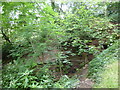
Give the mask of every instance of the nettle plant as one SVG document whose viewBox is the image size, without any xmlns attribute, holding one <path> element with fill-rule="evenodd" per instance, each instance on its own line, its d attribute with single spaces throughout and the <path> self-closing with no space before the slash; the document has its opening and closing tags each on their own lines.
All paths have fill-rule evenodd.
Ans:
<svg viewBox="0 0 120 90">
<path fill-rule="evenodd" d="M 94 36 L 92 37 L 96 37 L 98 40 L 99 38 L 99 40 L 102 46 L 102 44 L 105 44 L 109 46 L 113 44 L 111 43 L 114 43 L 119 37 L 117 33 L 118 33 L 118 29 L 117 26 L 111 23 L 110 22 L 108 18 L 101 18 L 97 17 L 99 18 L 94 18 L 91 22 L 90 27 L 93 31 L 92 35 Z"/>
<path fill-rule="evenodd" d="M 79 38 L 75 38 L 72 43 L 73 48 L 74 47 L 78 47 L 78 49 L 77 54 L 80 55 L 83 53 L 96 54 L 99 52 L 96 48 L 99 48 L 97 47 L 96 46 L 91 44 L 90 46 L 89 43 L 92 43 L 92 40 L 82 40 Z"/>
<path fill-rule="evenodd" d="M 68 32 L 69 37 L 68 40 L 64 43 L 64 47 L 66 43 L 67 46 L 67 42 L 70 42 L 70 46 L 75 47 L 76 47 L 76 48 L 78 55 L 79 55 L 84 52 L 86 52 L 93 53 L 98 51 L 94 48 L 97 48 L 94 46 L 90 46 L 87 44 L 93 41 L 91 40 L 95 37 L 92 36 L 92 33 L 94 33 L 92 29 L 90 27 L 90 23 L 89 23 L 94 17 L 95 16 L 91 15 L 91 10 L 90 12 L 87 8 L 86 10 L 85 7 L 81 7 L 80 9 L 76 10 L 76 13 L 67 15 L 65 19 L 62 21 L 64 23 L 64 27 L 67 34 Z"/>
<path fill-rule="evenodd" d="M 76 47 L 78 51 L 77 52 L 79 55 L 84 52 L 91 53 L 95 55 L 99 53 L 99 50 L 103 48 L 105 46 L 106 46 L 105 48 L 111 45 L 112 45 L 117 38 L 117 30 L 118 30 L 115 25 L 111 24 L 107 18 L 102 18 L 94 16 L 94 14 L 89 10 L 84 7 L 86 6 L 81 6 L 81 8 L 79 9 L 75 9 L 77 10 L 73 13 L 68 14 L 70 15 L 66 15 L 66 16 L 62 22 L 64 23 L 64 27 L 67 34 L 68 32 L 69 37 L 68 40 L 66 40 L 65 44 L 67 45 L 66 41 L 67 42 L 69 42 L 72 47 Z M 97 45 L 93 44 L 92 43 L 96 40 Z M 90 43 L 92 44 L 89 44 Z"/>
<path fill-rule="evenodd" d="M 64 33 L 59 29 L 58 31 L 57 29 L 59 26 L 54 23 L 57 18 L 58 14 L 51 9 L 53 8 L 44 3 L 38 3 L 42 6 L 41 7 L 35 4 L 37 3 L 11 3 L 13 2 L 7 3 L 3 3 L 3 16 L 2 21 L 4 33 L 8 36 L 14 48 L 11 51 L 11 55 L 14 57 L 21 57 L 24 55 L 25 55 L 29 54 L 35 57 L 41 56 L 44 52 L 51 47 L 51 48 L 54 46 L 50 46 L 50 45 L 59 43 L 59 40 L 57 41 L 58 36 L 62 35 Z M 8 18 L 7 20 L 5 16 L 9 17 Z M 8 26 L 7 24 L 6 22 L 8 22 Z M 12 14 L 13 16 L 13 17 L 11 16 Z M 31 52 L 33 54 L 30 54 Z M 7 26 L 7 30 L 6 28 Z M 40 8 L 42 9 L 39 9 Z M 48 47 L 49 45 L 49 48 Z"/>
<path fill-rule="evenodd" d="M 67 74 L 69 69 L 71 68 L 72 64 L 68 59 L 67 60 L 68 55 L 66 55 L 62 52 L 59 52 L 57 55 L 57 57 L 55 61 L 56 70 L 58 73 L 59 71 L 61 75 L 63 75 Z"/>
</svg>

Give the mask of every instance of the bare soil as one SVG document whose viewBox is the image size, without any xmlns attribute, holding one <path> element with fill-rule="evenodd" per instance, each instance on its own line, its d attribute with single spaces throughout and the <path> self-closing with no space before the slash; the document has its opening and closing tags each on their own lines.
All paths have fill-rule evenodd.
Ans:
<svg viewBox="0 0 120 90">
<path fill-rule="evenodd" d="M 92 87 L 94 83 L 91 79 L 87 78 L 88 72 L 88 64 L 86 64 L 82 69 L 79 75 L 80 76 L 79 81 L 80 79 L 80 83 L 75 87 L 78 88 L 92 88 Z"/>
</svg>

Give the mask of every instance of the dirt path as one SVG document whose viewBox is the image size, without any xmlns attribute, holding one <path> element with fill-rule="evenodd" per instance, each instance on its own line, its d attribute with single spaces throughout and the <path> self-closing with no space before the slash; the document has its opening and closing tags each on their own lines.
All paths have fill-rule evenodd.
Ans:
<svg viewBox="0 0 120 90">
<path fill-rule="evenodd" d="M 86 64 L 82 69 L 80 74 L 79 75 L 80 77 L 79 78 L 80 82 L 77 86 L 76 88 L 92 88 L 92 86 L 94 83 L 92 80 L 87 78 L 88 70 L 88 64 Z"/>
</svg>

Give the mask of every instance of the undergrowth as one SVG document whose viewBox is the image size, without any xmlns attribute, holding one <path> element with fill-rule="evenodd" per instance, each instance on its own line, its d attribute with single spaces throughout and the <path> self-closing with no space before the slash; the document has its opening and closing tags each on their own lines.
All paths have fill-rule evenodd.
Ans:
<svg viewBox="0 0 120 90">
<path fill-rule="evenodd" d="M 2 16 L 1 21 L 1 26 L 2 26 L 0 31 L 2 35 L 3 40 L 2 51 L 2 64 L 4 65 L 2 70 L 3 77 L 2 75 L 3 81 L 3 88 L 73 88 L 75 83 L 78 81 L 76 78 L 70 78 L 65 74 L 75 73 L 79 67 L 83 68 L 82 67 L 91 60 L 90 65 L 90 69 L 89 76 L 95 79 L 98 77 L 100 72 L 104 66 L 110 61 L 116 60 L 117 56 L 117 50 L 118 44 L 111 46 L 114 42 L 120 38 L 118 27 L 118 26 L 109 22 L 113 19 L 115 20 L 117 16 L 116 13 L 109 20 L 107 16 L 102 13 L 103 17 L 99 17 L 97 14 L 101 15 L 100 13 L 96 12 L 97 8 L 107 6 L 107 4 L 103 5 L 103 4 L 96 3 L 88 5 L 88 2 L 84 3 L 83 2 L 79 3 L 65 3 L 69 10 L 65 11 L 58 7 L 64 5 L 60 2 L 58 6 L 56 2 L 51 2 L 52 5 L 46 2 L 37 2 L 33 3 L 29 2 L 25 3 L 21 2 L 17 3 L 11 2 L 2 2 L 1 9 L 2 10 L 1 15 Z M 56 60 L 55 67 L 56 65 L 56 70 L 50 70 L 50 65 L 46 64 L 42 64 L 42 66 L 35 68 L 40 64 L 48 60 L 53 64 L 52 60 Z M 73 59 L 75 64 L 71 61 L 67 59 L 75 56 L 79 57 L 80 64 Z M 62 78 L 56 79 L 54 75 L 54 72 L 58 74 Z M 89 59 L 90 54 L 92 57 L 97 56 L 94 60 Z M 45 58 L 47 54 L 48 55 L 48 59 Z M 64 54 L 59 53 L 60 50 Z M 113 11 L 116 10 L 113 6 Z M 78 67 L 76 63 L 77 63 L 80 65 Z M 106 13 L 111 10 L 105 11 Z M 105 48 L 106 50 L 102 52 Z M 109 48 L 107 47 L 112 46 Z M 97 54 L 102 53 L 99 55 Z M 38 64 L 37 62 L 38 59 Z"/>
<path fill-rule="evenodd" d="M 102 71 L 104 71 L 106 66 L 118 60 L 118 51 L 119 49 L 118 44 L 119 46 L 118 42 L 120 41 L 117 42 L 111 46 L 107 49 L 105 50 L 97 56 L 95 56 L 97 57 L 93 59 L 89 64 L 89 72 L 88 76 L 93 79 L 96 83 L 100 83 L 103 77 L 102 75 L 101 77 L 101 73 L 105 73 Z M 104 74 L 104 77 L 108 77 L 110 76 L 105 76 Z M 115 77 L 114 75 L 113 77 Z"/>
<path fill-rule="evenodd" d="M 3 80 L 2 85 L 3 88 L 70 88 L 74 87 L 75 83 L 79 80 L 76 79 L 76 77 L 69 78 L 67 75 L 63 75 L 60 79 L 56 81 L 55 76 L 54 78 L 53 73 L 50 69 L 49 71 L 49 65 L 45 65 L 42 67 L 37 68 L 37 69 L 33 67 L 36 67 L 37 63 L 33 62 L 33 60 L 25 60 L 27 59 L 23 60 L 22 59 L 20 60 L 16 60 L 12 63 L 10 63 L 3 67 L 2 74 L 3 74 L 2 76 Z"/>
<path fill-rule="evenodd" d="M 103 71 L 100 75 L 102 79 L 101 78 L 101 82 L 94 85 L 94 88 L 118 88 L 118 62 L 116 59 L 116 61 L 108 65 L 106 65 L 105 70 L 106 71 Z"/>
</svg>

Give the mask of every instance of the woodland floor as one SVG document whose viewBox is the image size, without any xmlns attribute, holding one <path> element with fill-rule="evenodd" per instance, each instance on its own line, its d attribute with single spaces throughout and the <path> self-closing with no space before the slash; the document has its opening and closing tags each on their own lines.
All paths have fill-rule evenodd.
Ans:
<svg viewBox="0 0 120 90">
<path fill-rule="evenodd" d="M 78 74 L 79 76 L 80 83 L 75 87 L 77 88 L 92 88 L 92 87 L 94 83 L 91 79 L 87 78 L 88 70 L 88 64 L 87 64 L 80 70 L 82 71 Z"/>
<path fill-rule="evenodd" d="M 92 88 L 92 87 L 94 83 L 91 79 L 87 78 L 88 72 L 88 64 L 85 64 L 85 65 L 81 67 L 80 64 L 80 63 L 84 61 L 79 57 L 81 56 L 69 56 L 68 59 L 72 62 L 73 66 L 69 69 L 69 71 L 67 75 L 70 77 L 76 75 L 77 75 L 77 76 L 79 80 L 79 82 L 75 88 Z M 45 60 L 50 59 L 48 58 L 52 58 L 51 55 L 45 54 L 44 59 Z M 57 73 L 53 73 L 59 80 L 60 77 L 60 72 L 55 72 Z M 54 54 L 55 54 L 59 52 L 59 50 L 53 50 L 51 51 L 53 55 Z M 51 67 L 52 70 L 56 69 L 54 68 L 56 67 Z M 75 69 L 77 68 L 81 70 L 76 71 Z M 43 60 L 37 60 L 37 62 L 41 61 Z M 54 62 L 54 59 L 53 60 Z M 89 61 L 88 62 L 89 64 Z"/>
<path fill-rule="evenodd" d="M 68 75 L 70 77 L 75 76 L 73 75 L 77 75 L 77 76 L 79 80 L 79 82 L 75 88 L 92 88 L 92 87 L 94 83 L 92 80 L 87 77 L 88 75 L 88 64 L 94 57 L 93 55 L 89 54 L 87 54 L 87 58 L 86 62 L 84 62 L 85 60 L 85 56 L 81 56 L 77 55 L 73 56 L 69 56 L 67 59 L 73 64 L 71 68 L 69 69 L 68 70 L 67 76 Z M 47 52 L 49 53 L 44 53 L 44 54 L 43 56 L 39 56 L 39 57 L 36 61 L 37 63 L 42 62 L 46 62 L 46 60 L 50 60 L 50 62 L 54 62 L 55 58 L 56 58 L 56 54 L 62 51 L 63 52 L 66 54 L 65 52 L 67 51 L 63 50 L 54 49 L 49 51 Z M 61 73 L 60 72 L 57 72 L 53 73 L 54 77 L 55 75 L 58 80 L 61 76 Z M 49 69 L 54 70 L 57 68 L 55 66 L 50 66 L 52 67 Z M 80 66 L 81 63 L 85 65 Z M 63 70 L 62 74 L 63 72 L 63 76 L 65 74 Z M 79 69 L 78 71 L 75 69 Z M 40 66 L 37 67 L 39 68 L 42 66 L 38 67 Z M 68 49 L 70 49 L 69 47 Z M 30 56 L 29 58 L 31 58 Z M 6 63 L 8 63 L 7 61 Z"/>
<path fill-rule="evenodd" d="M 84 62 L 84 59 L 81 57 L 77 55 L 73 56 L 69 56 L 68 59 L 69 61 L 70 59 L 70 61 L 73 65 L 68 71 L 67 75 L 70 77 L 77 75 L 77 76 L 79 80 L 79 82 L 75 88 L 92 88 L 92 86 L 94 83 L 91 79 L 87 78 L 88 72 L 88 64 L 87 64 L 80 66 L 81 63 Z M 50 51 L 49 50 L 49 55 L 48 53 L 44 53 L 43 58 L 41 55 L 36 61 L 34 61 L 38 63 L 42 61 L 42 62 L 46 62 L 46 60 L 50 60 L 50 63 L 52 61 L 53 63 L 55 59 L 55 55 L 61 51 L 56 49 L 55 49 Z M 57 78 L 55 79 L 60 79 L 61 75 L 61 73 L 60 72 L 56 72 L 52 74 Z M 52 65 L 50 69 L 53 70 L 54 70 L 57 68 L 53 66 Z M 7 63 L 6 61 L 5 64 L 6 64 L 11 61 L 10 59 Z M 93 56 L 89 55 L 89 57 L 93 58 Z M 42 65 L 39 66 L 38 64 L 38 68 L 42 67 L 40 66 Z M 89 63 L 89 60 L 87 60 L 87 63 Z M 77 72 L 76 69 L 79 69 Z M 29 58 L 31 58 L 30 56 Z M 37 68 L 36 69 L 37 71 Z"/>
</svg>

